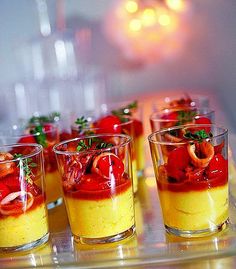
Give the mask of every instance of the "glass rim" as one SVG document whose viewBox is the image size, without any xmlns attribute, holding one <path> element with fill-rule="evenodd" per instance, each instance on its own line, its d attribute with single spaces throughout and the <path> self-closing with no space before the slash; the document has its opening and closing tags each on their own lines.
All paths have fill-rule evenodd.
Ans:
<svg viewBox="0 0 236 269">
<path fill-rule="evenodd" d="M 167 132 L 180 129 L 186 129 L 194 127 L 200 128 L 203 127 L 213 127 L 222 130 L 220 134 L 214 135 L 210 138 L 215 138 L 223 136 L 228 133 L 228 129 L 222 126 L 214 124 L 188 124 L 184 125 L 174 126 L 169 128 L 165 128 L 161 130 L 156 131 L 148 135 L 148 140 L 150 143 L 164 145 L 183 145 L 187 143 L 187 142 L 191 142 L 191 140 L 187 141 L 172 142 L 170 141 L 158 141 L 155 139 L 153 139 L 154 136 L 163 134 L 166 132 Z"/>
<path fill-rule="evenodd" d="M 4 151 L 1 150 L 4 148 L 8 148 L 25 147 L 32 147 L 36 148 L 36 151 L 22 156 L 15 159 L 0 161 L 0 164 L 3 164 L 11 162 L 19 161 L 21 159 L 27 159 L 32 157 L 42 152 L 43 152 L 43 146 L 39 144 L 35 143 L 18 143 L 14 144 L 10 144 L 2 145 L 0 147 L 0 152 L 3 153 L 8 153 Z"/>
<path fill-rule="evenodd" d="M 13 126 L 17 126 L 17 127 L 19 126 L 14 124 L 8 129 L 4 129 L 3 132 L 6 131 L 8 131 L 8 133 L 1 133 L 1 130 L 0 133 L 0 139 L 7 138 L 16 138 L 28 137 L 31 136 L 36 137 L 41 134 L 38 132 L 34 134 L 28 133 L 17 134 L 9 135 L 9 132 L 14 131 Z M 58 125 L 57 127 L 56 123 L 44 123 L 46 124 L 51 125 L 52 129 L 44 131 L 43 130 L 43 134 L 51 134 L 49 133 L 54 132 L 58 131 Z M 40 126 L 44 127 L 44 124 L 42 125 L 32 124 L 28 124 L 30 125 L 26 125 L 25 128 L 20 129 L 16 128 L 15 130 L 20 130 L 24 131 L 31 128 L 31 127 Z M 15 144 L 19 144 L 21 143 L 17 143 Z"/>
<path fill-rule="evenodd" d="M 151 114 L 149 118 L 151 120 L 149 121 L 158 122 L 177 122 L 180 120 L 176 119 L 161 119 L 160 116 L 168 114 L 168 112 L 174 112 L 181 111 L 185 111 L 185 109 L 179 109 L 174 107 L 172 108 L 165 108 L 162 110 L 156 111 Z M 200 112 L 199 113 L 201 114 L 197 114 L 196 115 L 193 117 L 204 116 L 210 115 L 210 114 L 215 112 L 213 109 L 205 107 L 200 108 L 198 107 L 187 107 L 190 109 L 186 111 L 193 111 L 193 113 L 196 109 L 196 113 Z M 205 111 L 201 113 L 201 111 Z"/>
<path fill-rule="evenodd" d="M 53 152 L 56 154 L 77 155 L 88 153 L 97 152 L 102 152 L 118 148 L 123 147 L 127 145 L 132 141 L 132 137 L 128 135 L 124 134 L 117 134 L 105 133 L 103 134 L 99 134 L 87 135 L 82 137 L 78 137 L 60 142 L 53 146 Z M 66 151 L 58 150 L 57 148 L 66 144 L 77 141 L 88 139 L 96 137 L 105 137 L 116 137 L 125 138 L 126 140 L 126 141 L 118 145 L 115 145 L 107 148 L 99 149 L 87 149 L 89 150 L 79 152 L 79 151 Z"/>
</svg>

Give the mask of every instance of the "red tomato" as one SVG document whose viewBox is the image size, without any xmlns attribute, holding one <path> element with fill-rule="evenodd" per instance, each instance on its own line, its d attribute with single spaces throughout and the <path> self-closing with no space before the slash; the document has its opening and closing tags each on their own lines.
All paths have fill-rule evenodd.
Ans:
<svg viewBox="0 0 236 269">
<path fill-rule="evenodd" d="M 37 143 L 35 137 L 31 135 L 29 135 L 27 136 L 21 137 L 18 141 L 18 143 Z"/>
<path fill-rule="evenodd" d="M 178 120 L 178 112 L 176 111 L 168 113 L 163 113 L 163 116 L 162 114 L 161 119 L 166 120 Z"/>
<path fill-rule="evenodd" d="M 213 157 L 208 166 L 207 171 L 208 178 L 210 179 L 223 175 L 227 176 L 228 168 L 228 163 L 226 159 L 220 154 L 218 153 Z"/>
<path fill-rule="evenodd" d="M 168 157 L 167 167 L 168 165 L 169 169 L 171 168 L 175 168 L 181 170 L 185 169 L 188 165 L 190 161 L 190 158 L 186 147 L 184 146 L 181 147 L 178 147 L 171 151 Z"/>
<path fill-rule="evenodd" d="M 203 116 L 196 116 L 195 119 L 195 123 L 198 124 L 210 124 L 212 123 L 210 119 Z M 207 127 L 203 129 L 206 131 L 204 132 L 209 133 L 211 129 L 210 127 Z"/>
<path fill-rule="evenodd" d="M 0 201 L 10 193 L 10 191 L 8 187 L 4 184 L 1 182 L 0 183 Z"/>
<path fill-rule="evenodd" d="M 5 184 L 10 190 L 12 192 L 16 192 L 21 190 L 21 185 L 19 178 L 19 176 L 15 175 L 9 175 L 7 176 L 2 179 L 1 178 L 1 183 Z M 23 188 L 22 188 L 23 191 L 25 189 Z"/>
<path fill-rule="evenodd" d="M 121 123 L 120 119 L 116 116 L 112 115 L 109 115 L 105 117 L 100 119 L 97 123 L 96 126 L 97 129 L 98 127 L 97 133 L 109 133 L 120 134 L 122 130 L 120 125 Z"/>
<path fill-rule="evenodd" d="M 124 165 L 122 161 L 116 155 L 112 153 L 103 153 L 99 155 L 94 159 L 92 170 L 96 173 L 103 177 L 110 179 L 116 178 L 114 179 L 120 179 L 124 172 Z"/>
</svg>

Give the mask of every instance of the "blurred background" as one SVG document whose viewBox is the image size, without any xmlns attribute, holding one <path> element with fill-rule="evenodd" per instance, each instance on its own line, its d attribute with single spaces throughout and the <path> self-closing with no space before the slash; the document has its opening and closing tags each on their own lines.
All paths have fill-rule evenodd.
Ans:
<svg viewBox="0 0 236 269">
<path fill-rule="evenodd" d="M 72 114 L 80 114 L 84 111 L 95 110 L 103 103 L 116 101 L 141 99 L 151 96 L 158 98 L 158 94 L 162 95 L 178 91 L 207 95 L 214 99 L 213 103 L 219 111 L 225 114 L 231 127 L 235 132 L 236 70 L 236 0 L 229 0 L 107 0 L 0 0 L 0 125 L 13 123 L 18 120 L 30 118 L 34 114 L 43 114 L 55 111 L 62 112 L 66 119 Z"/>
</svg>

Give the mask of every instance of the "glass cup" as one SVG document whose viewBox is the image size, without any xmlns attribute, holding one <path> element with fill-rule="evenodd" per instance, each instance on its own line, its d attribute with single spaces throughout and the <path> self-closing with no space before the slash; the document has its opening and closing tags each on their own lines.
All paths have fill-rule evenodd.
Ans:
<svg viewBox="0 0 236 269">
<path fill-rule="evenodd" d="M 12 145 L 0 146 L 0 251 L 9 251 L 26 250 L 37 246 L 46 242 L 49 238 L 47 210 L 45 198 L 44 175 L 43 150 L 42 146 L 37 144 L 16 144 Z"/>
<path fill-rule="evenodd" d="M 208 95 L 192 93 L 190 94 L 178 92 L 172 92 L 168 94 L 170 95 L 166 95 L 160 98 L 156 101 L 154 101 L 153 105 L 153 109 L 155 112 L 160 111 L 165 109 L 180 108 L 205 108 L 209 108 L 210 104 L 209 103 L 209 97 Z"/>
<path fill-rule="evenodd" d="M 127 101 L 123 102 L 119 102 L 108 104 L 102 104 L 101 109 L 103 114 L 106 113 L 110 113 L 113 115 L 124 116 L 128 116 L 132 118 L 134 127 L 133 128 L 134 151 L 136 156 L 137 170 L 137 175 L 138 177 L 142 177 L 144 173 L 145 166 L 144 141 L 144 136 L 143 115 L 143 106 L 141 102 L 135 101 Z"/>
<path fill-rule="evenodd" d="M 178 236 L 189 237 L 205 236 L 223 229 L 227 224 L 229 215 L 228 210 L 229 205 L 228 194 L 228 159 L 227 155 L 228 139 L 228 130 L 214 125 L 193 125 L 178 126 L 158 131 L 153 133 L 148 137 L 157 184 L 164 223 L 167 232 L 172 233 Z"/>
<path fill-rule="evenodd" d="M 54 146 L 59 170 L 61 174 L 64 197 L 70 225 L 72 233 L 76 242 L 91 244 L 96 244 L 114 242 L 126 238 L 134 233 L 135 229 L 134 208 L 132 177 L 131 152 L 131 139 L 129 136 L 120 134 L 97 134 L 65 141 Z"/>
<path fill-rule="evenodd" d="M 55 155 L 52 149 L 55 144 L 59 142 L 58 128 L 55 124 L 47 123 L 48 124 L 31 125 L 21 126 L 15 125 L 0 132 L 0 145 L 18 143 L 37 143 L 43 145 L 43 152 L 45 163 L 44 162 L 45 171 L 45 175 L 46 193 L 48 209 L 54 208 L 56 206 L 62 204 L 62 191 L 60 181 L 60 176 L 58 171 L 57 166 Z"/>
<path fill-rule="evenodd" d="M 131 117 L 127 116 L 122 116 L 122 119 L 114 115 L 107 114 L 96 119 L 92 116 L 78 118 L 75 122 L 71 127 L 71 134 L 73 138 L 80 137 L 85 135 L 94 134 L 100 134 L 104 133 L 117 134 L 127 134 L 133 138 L 131 150 L 132 162 L 132 170 L 133 186 L 135 194 L 138 190 L 138 186 L 137 165 L 137 160 L 135 152 L 133 143 L 134 139 L 134 121 Z"/>
<path fill-rule="evenodd" d="M 191 124 L 210 124 L 214 123 L 215 119 L 215 115 L 214 111 L 207 108 L 192 108 L 188 107 L 178 109 L 180 108 L 165 109 L 159 112 L 155 112 L 151 114 L 150 119 L 150 123 L 152 132 L 160 130 L 160 129 L 169 128 L 180 125 Z"/>
</svg>

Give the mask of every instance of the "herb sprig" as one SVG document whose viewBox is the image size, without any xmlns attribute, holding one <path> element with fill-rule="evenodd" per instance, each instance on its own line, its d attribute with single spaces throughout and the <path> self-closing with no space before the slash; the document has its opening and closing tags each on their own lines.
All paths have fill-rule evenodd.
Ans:
<svg viewBox="0 0 236 269">
<path fill-rule="evenodd" d="M 138 107 L 138 103 L 135 99 L 135 101 L 131 103 L 124 107 L 120 108 L 116 110 L 112 110 L 112 114 L 118 117 L 121 121 L 122 122 L 126 122 L 129 120 L 124 116 L 132 116 L 133 112 L 133 110 L 137 108 Z"/>
<path fill-rule="evenodd" d="M 177 117 L 178 121 L 177 125 L 181 125 L 191 122 L 196 115 L 197 115 L 196 111 L 178 111 L 178 115 Z"/>
<path fill-rule="evenodd" d="M 89 127 L 88 120 L 83 116 L 81 117 L 76 119 L 75 124 L 79 125 L 78 126 L 78 131 L 80 132 L 84 129 Z"/>
<path fill-rule="evenodd" d="M 61 116 L 59 112 L 53 112 L 48 115 L 36 116 L 31 117 L 29 121 L 29 124 L 37 124 L 41 125 L 45 123 L 53 123 L 59 121 Z"/>
<path fill-rule="evenodd" d="M 214 137 L 212 136 L 214 135 L 210 132 L 208 133 L 203 129 L 198 131 L 197 131 L 193 133 L 189 131 L 187 131 L 184 135 L 185 138 L 191 140 L 196 141 L 200 143 L 205 139 L 210 138 Z"/>
<path fill-rule="evenodd" d="M 37 125 L 29 132 L 34 135 L 35 135 L 35 138 L 38 144 L 42 145 L 43 147 L 47 147 L 46 136 L 46 135 L 43 130 L 43 126 L 41 125 Z"/>
<path fill-rule="evenodd" d="M 86 144 L 84 140 L 80 140 L 76 149 L 76 150 L 80 152 L 85 150 L 92 149 L 103 149 L 112 147 L 114 145 L 111 143 L 107 143 L 105 142 L 101 139 L 95 137 L 93 138 L 89 138 Z"/>
<path fill-rule="evenodd" d="M 32 176 L 33 176 L 33 172 L 32 172 L 31 168 L 33 168 L 37 167 L 37 164 L 32 161 L 32 158 L 28 158 L 24 159 L 22 157 L 24 156 L 21 154 L 16 154 L 18 153 L 14 154 L 14 159 L 19 159 L 18 167 L 20 167 L 22 165 L 26 180 L 28 183 L 32 183 L 31 175 Z"/>
</svg>

